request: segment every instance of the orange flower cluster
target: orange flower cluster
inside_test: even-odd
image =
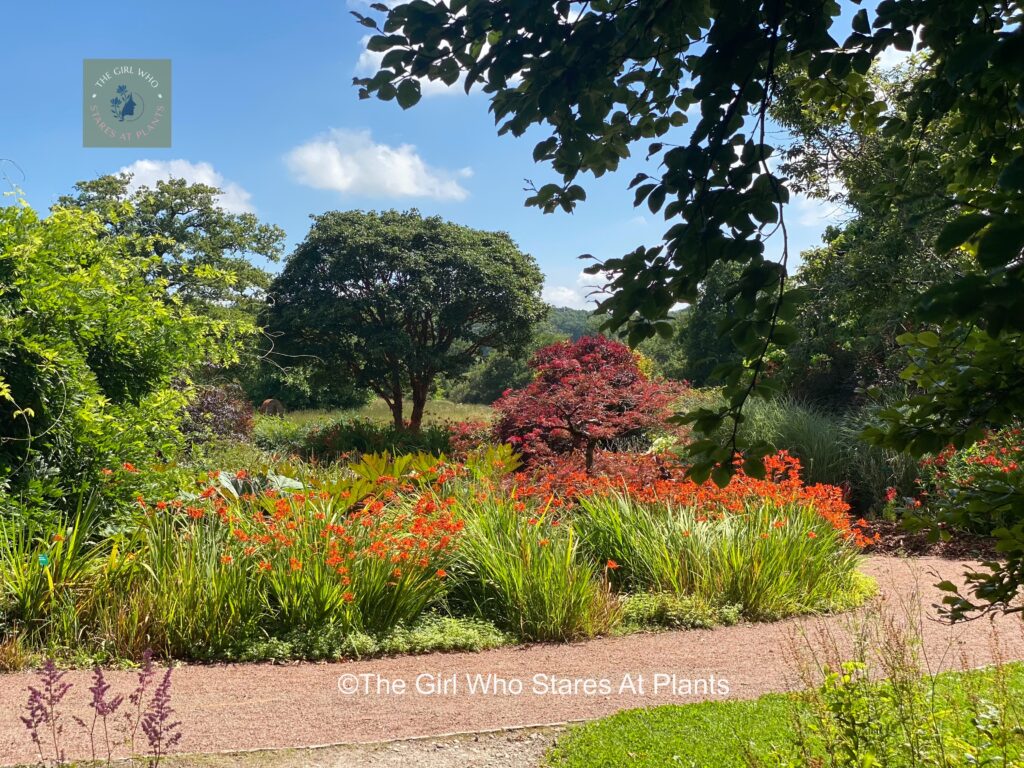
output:
[[[741,512],[759,499],[780,505],[808,505],[849,540],[862,547],[877,541],[877,534],[870,534],[866,520],[853,520],[840,487],[821,484],[805,485],[800,477],[801,462],[784,451],[765,458],[766,475],[764,479],[753,478],[738,469],[729,484],[721,488],[709,480],[699,484],[684,476],[684,471],[650,455],[624,454],[601,474],[589,474],[579,468],[571,467],[538,475],[519,474],[516,479],[518,496],[544,499],[554,507],[569,508],[575,499],[586,496],[625,493],[639,503],[662,504],[706,510],[708,519]]]
[[[400,478],[382,475],[373,480],[369,496],[348,487],[298,492],[266,491],[224,495],[213,484],[200,491],[198,500],[187,506],[177,502],[157,504],[158,511],[173,510],[194,523],[225,526],[230,529],[229,542],[220,563],[252,568],[259,573],[290,575],[298,578],[311,569],[335,574],[339,586],[353,590],[344,594],[347,603],[357,599],[362,579],[377,578],[384,572],[388,583],[395,586],[407,576],[418,582],[426,579],[441,580],[447,576],[444,567],[464,525],[451,511],[455,500],[438,495],[448,481],[459,473],[454,467],[440,465],[412,478],[421,483],[418,489],[408,477]]]

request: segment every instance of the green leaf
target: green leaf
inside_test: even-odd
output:
[[[1024,245],[1024,220],[1016,220],[1009,217],[1004,217],[995,221],[984,231],[979,239],[977,253],[978,260],[981,265],[988,268],[1004,265],[1018,258]]]
[[[397,100],[402,109],[407,109],[418,103],[421,97],[421,90],[419,82],[415,79],[409,78],[400,82],[397,88]]]
[[[868,14],[866,9],[860,9],[854,16],[852,20],[852,27],[854,31],[866,35],[870,33],[870,24],[868,18]]]
[[[1007,165],[1000,174],[998,180],[998,184],[1002,187],[1014,190],[1024,190],[1024,154],[1016,158]]]
[[[972,213],[957,218],[945,225],[936,240],[935,249],[941,253],[945,253],[964,243],[992,220],[990,216],[980,213]]]

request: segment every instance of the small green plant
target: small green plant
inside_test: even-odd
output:
[[[492,619],[501,627],[525,639],[540,641],[567,640],[590,636],[610,630],[619,621],[617,603],[596,575],[596,566],[581,552],[579,539],[571,525],[564,525],[541,509],[533,516],[519,511],[511,500],[489,498],[485,500],[467,500],[460,506],[466,521],[466,530],[453,571],[454,578],[462,592],[461,598],[472,605],[478,615]]]
[[[98,535],[97,526],[101,516],[98,494],[79,494],[75,513],[49,524],[30,521],[19,527],[0,526],[0,605],[6,605],[9,621],[24,628],[28,635],[39,637],[52,630],[54,620],[61,615],[60,608],[70,606],[74,614],[74,600],[88,591],[88,579],[95,566],[104,558],[109,540]]]
[[[672,593],[662,592],[660,593],[638,593],[627,595],[623,600],[622,614],[623,628],[627,630],[634,629],[660,628],[677,629],[709,628],[719,625],[731,625],[738,622],[742,611],[742,606],[736,605],[717,606],[700,597],[683,596]]]

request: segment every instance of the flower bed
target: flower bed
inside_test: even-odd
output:
[[[672,595],[670,604],[698,611],[692,624],[713,622],[715,615],[767,619],[806,612],[844,609],[868,594],[856,570],[859,548],[870,539],[862,525],[851,522],[838,488],[802,485],[797,461],[783,454],[768,460],[768,475],[763,481],[739,474],[725,488],[683,480],[680,471],[651,456],[621,460],[619,471],[597,476],[567,469],[529,475],[513,473],[518,462],[509,449],[492,447],[472,452],[462,464],[448,464],[430,455],[364,456],[359,463],[322,469],[300,467],[305,474],[250,476],[245,472],[203,474],[193,491],[171,500],[140,500],[137,518],[128,532],[99,538],[84,523],[22,544],[21,558],[48,558],[48,582],[35,579],[33,601],[13,600],[16,630],[34,644],[61,645],[89,637],[96,650],[114,656],[138,656],[147,645],[170,656],[209,658],[254,657],[276,639],[328,638],[289,646],[292,656],[333,656],[388,644],[372,642],[439,613],[482,626],[482,622],[524,640],[566,640],[614,631],[624,618],[645,612],[627,609],[631,594]],[[60,541],[66,534],[76,541],[74,552]],[[66,583],[53,575],[74,575]]]

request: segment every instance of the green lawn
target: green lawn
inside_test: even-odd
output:
[[[339,410],[300,410],[287,413],[287,420],[300,424],[334,421],[345,418],[361,418],[383,422],[391,422],[391,413],[384,401],[380,399],[375,399],[367,405],[357,409]],[[489,421],[494,413],[489,406],[481,405],[455,403],[445,400],[431,400],[427,403],[424,418],[424,425],[456,421]],[[406,418],[408,418],[408,411],[411,406],[407,406]]]
[[[548,756],[548,765],[554,768],[663,768],[668,765],[689,768],[734,768],[751,764],[758,765],[757,758],[768,758],[773,750],[786,747],[793,740],[797,699],[787,695],[771,694],[752,701],[728,701],[632,710],[572,728]],[[996,699],[1024,702],[1024,664],[1009,664],[1003,679],[1006,687],[1001,696],[996,676],[991,670],[943,674],[935,679],[936,700],[943,715],[942,730],[958,736],[968,733],[971,741],[978,740],[969,721],[976,708],[969,702]],[[1019,735],[1014,740],[1008,765],[1024,765],[1024,738]],[[1008,712],[1014,725],[1019,723],[1020,710]],[[768,759],[762,765],[779,765]]]

